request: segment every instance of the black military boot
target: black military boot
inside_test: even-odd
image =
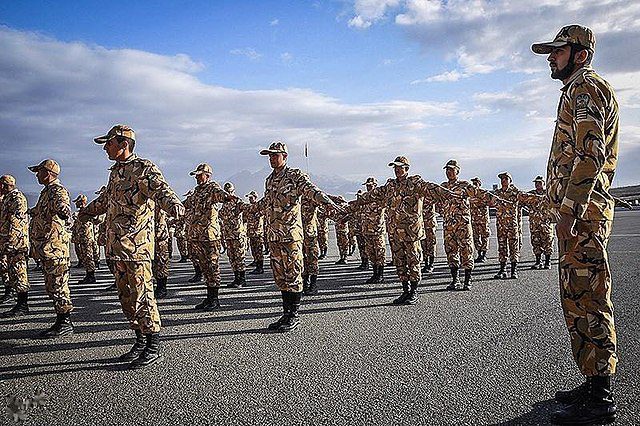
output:
[[[54,338],[66,335],[72,334],[74,330],[73,329],[73,325],[70,318],[70,312],[65,313],[61,313],[57,314],[56,320],[54,324],[48,329],[40,333],[40,338]]]
[[[103,291],[112,291],[117,290],[117,285],[115,281],[113,283],[107,287],[102,290]]]
[[[384,268],[385,268],[384,264],[378,266],[378,283],[383,283],[385,282],[384,275]]]
[[[219,292],[219,288],[215,287],[207,287],[207,297],[200,303],[193,307],[197,310],[203,310],[207,311],[216,309],[220,307],[218,296]]]
[[[486,251],[479,251],[479,254],[477,259],[475,259],[475,262],[478,263],[485,263],[486,261]]]
[[[613,395],[610,376],[593,376],[590,381],[588,394],[582,400],[553,413],[551,417],[552,422],[556,424],[595,424],[610,423],[615,421],[617,413],[617,409]]]
[[[245,271],[238,271],[238,276],[235,288],[243,288],[246,284],[246,278]]]
[[[309,275],[302,275],[303,287],[302,292],[306,295],[309,289]]]
[[[181,256],[178,262],[179,263],[187,263],[188,259],[186,256],[182,255]]]
[[[230,282],[226,284],[226,287],[229,288],[235,288],[237,284],[238,278],[238,273],[237,271],[233,271],[234,277],[233,281]]]
[[[368,270],[369,266],[369,261],[367,258],[363,258],[361,263],[360,266],[357,267],[356,270],[363,271],[364,271]]]
[[[201,267],[198,265],[196,265],[194,269],[195,272],[193,277],[188,280],[189,283],[196,283],[201,281],[202,279],[202,274]]]
[[[557,402],[568,405],[574,404],[580,402],[588,396],[591,384],[591,377],[587,376],[584,382],[578,386],[572,389],[567,391],[563,390],[557,391],[554,398]]]
[[[460,284],[459,273],[458,275],[459,267],[455,266],[456,267],[450,267],[450,272],[452,277],[452,281],[446,288],[447,290],[451,290],[453,291],[457,290]]]
[[[28,302],[27,304],[28,298],[28,292],[17,293],[17,302],[15,306],[8,311],[4,312],[0,317],[5,318],[20,316],[25,315],[29,313]]]
[[[159,349],[159,333],[150,333],[145,335],[146,343],[145,347],[140,355],[130,363],[130,369],[137,369],[145,367],[152,364],[158,360],[161,356]]]
[[[139,330],[135,330],[136,339],[133,345],[129,351],[125,353],[118,357],[118,360],[122,362],[130,362],[139,357],[142,353],[146,345],[146,340],[144,334]]]
[[[274,322],[268,325],[268,330],[275,331],[279,329],[279,328],[285,321],[290,312],[290,301],[288,296],[289,292],[281,292],[282,299],[283,303],[283,314],[281,318]]]
[[[100,269],[101,265],[101,263],[99,259],[95,260],[95,267],[96,269]]]
[[[373,265],[373,274],[370,278],[365,281],[366,284],[371,284],[378,283],[379,281],[379,272],[378,267],[377,265]]]
[[[511,265],[510,274],[510,278],[513,279],[518,279],[519,277],[517,269],[517,262],[512,262]]]
[[[547,270],[551,269],[550,265],[550,261],[551,255],[549,255],[545,254],[545,259],[544,264],[542,268]]]
[[[434,270],[434,265],[435,257],[433,256],[428,256],[427,260],[426,269],[426,273],[432,273]]]
[[[463,286],[461,290],[465,291],[469,291],[470,289],[471,284],[472,280],[472,269],[465,269],[464,272],[464,281]]]
[[[249,267],[255,267],[257,263],[257,262],[258,261],[254,260],[247,265]]]
[[[161,299],[167,296],[167,278],[165,277],[163,278],[158,278],[156,281],[156,288],[154,292],[156,299]]]
[[[410,281],[410,286],[407,298],[405,299],[404,304],[409,305],[413,305],[417,303],[419,299],[419,297],[417,293],[418,283],[417,281],[412,281],[411,283]]]
[[[71,267],[74,269],[79,269],[84,267],[83,263],[79,260],[78,261],[74,266]]]
[[[95,272],[86,272],[86,274],[84,278],[79,281],[78,280],[78,284],[91,284],[96,283]]]
[[[310,275],[309,278],[309,282],[307,291],[304,293],[307,295],[317,295],[318,293],[317,280],[318,276],[316,275]]]
[[[346,256],[341,256],[339,260],[334,263],[334,264],[339,265],[347,265]]]
[[[396,305],[400,305],[405,303],[406,299],[409,297],[409,291],[410,287],[409,286],[409,282],[403,281],[402,283],[403,291],[401,295],[397,298],[392,301],[392,304]]]
[[[533,270],[539,269],[542,269],[541,258],[541,254],[536,254],[535,257],[535,263],[529,268]]]
[[[498,273],[494,276],[494,279],[505,279],[507,278],[506,269],[506,262],[500,262],[500,269]]]
[[[287,292],[287,297],[289,301],[289,313],[285,317],[284,321],[280,325],[277,330],[281,332],[287,332],[291,331],[297,327],[300,322],[299,317],[298,310],[300,306],[301,297],[301,293],[297,292]]]
[[[421,271],[423,275],[429,273],[428,268],[429,268],[428,259],[429,258],[425,258],[424,260],[424,264]]]
[[[249,274],[253,275],[257,275],[264,274],[264,267],[263,260],[261,260],[256,262],[255,268],[254,270],[249,272]]]
[[[13,290],[11,287],[7,286],[5,286],[5,290],[4,294],[0,297],[0,304],[10,300],[13,298]]]
[[[325,258],[326,258],[327,252],[327,250],[326,249],[322,249],[319,255],[318,259],[321,260]]]

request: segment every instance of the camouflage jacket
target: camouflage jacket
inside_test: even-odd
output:
[[[211,181],[195,186],[193,193],[189,198],[190,210],[187,236],[189,240],[196,241],[207,242],[218,241],[222,239],[222,232],[219,219],[218,203],[232,199],[230,195],[215,181]]]
[[[418,174],[402,179],[389,179],[386,184],[363,194],[360,198],[352,203],[356,206],[371,202],[375,202],[386,206],[387,212],[389,238],[401,241],[417,241],[425,238],[423,217],[422,215],[424,199],[427,198],[432,201],[443,200],[450,192],[437,184],[425,181]]]
[[[79,212],[83,209],[81,209],[73,214],[73,224],[71,230],[71,242],[77,244],[87,245],[92,244],[95,237],[94,230],[94,223],[90,221],[84,221],[78,220]]]
[[[19,253],[28,253],[29,249],[29,221],[27,201],[22,192],[17,189],[13,189],[3,197],[0,196],[0,253],[4,254]]]
[[[318,233],[324,233],[328,232],[328,221],[327,208],[321,205],[318,209],[318,216],[317,214],[318,222]]]
[[[171,221],[174,228],[174,234],[177,239],[182,239],[186,238],[185,229],[185,217],[181,217],[179,218],[170,218]],[[185,204],[185,215],[186,217],[186,206]]]
[[[225,202],[219,210],[219,217],[222,228],[222,233],[225,239],[232,240],[240,240],[246,238],[247,231],[243,213],[246,205],[248,205],[236,199],[236,200]]]
[[[248,237],[253,238],[262,238],[264,234],[264,215],[259,206],[256,202],[245,204],[244,215],[247,226],[247,233]]]
[[[169,212],[181,202],[166,181],[160,170],[149,160],[140,158],[133,154],[126,161],[117,162],[112,166],[106,190],[84,208],[79,215],[80,221],[106,213],[106,254],[109,259],[119,261],[151,261],[154,257],[155,235],[154,217],[156,204],[165,211]]]
[[[318,203],[332,205],[333,201],[309,180],[309,176],[300,170],[286,166],[280,170],[274,170],[267,178],[265,184],[265,195],[258,202],[265,214],[265,220],[267,224],[267,237],[270,242],[290,242],[303,240],[303,231],[301,213],[301,197],[304,196]]]
[[[318,210],[319,204],[314,201],[304,196],[301,199],[301,215],[303,228],[303,232],[304,238],[314,238],[318,236],[318,230],[319,226],[318,221]]]
[[[385,224],[385,209],[386,203],[373,201],[358,206],[362,235],[369,236],[383,235],[386,231]]]
[[[106,215],[103,214],[96,217],[94,223],[97,223],[96,241],[99,246],[106,246],[107,241],[106,230]]]
[[[422,211],[424,227],[429,228],[435,229],[437,227],[436,210],[436,203],[431,200],[425,199],[423,206],[423,211]]]
[[[494,191],[494,194],[504,200],[508,200],[512,204],[502,203],[496,203],[496,227],[500,228],[520,230],[522,217],[522,210],[519,202],[523,199],[522,194],[512,183],[505,189],[499,188]]]
[[[470,209],[472,224],[475,228],[474,229],[484,228],[489,229],[490,216],[489,215],[489,206],[494,205],[487,195],[482,196],[474,197],[469,200],[470,204]]]
[[[526,208],[529,214],[529,226],[531,230],[537,230],[541,228],[548,228],[551,226],[553,218],[546,195],[546,191],[538,192],[534,189],[526,193],[521,194],[520,199],[521,204]]]
[[[36,205],[30,211],[32,219],[30,224],[29,235],[34,259],[69,259],[69,251],[70,234],[67,228],[67,222],[71,219],[70,200],[69,194],[59,181],[55,181],[45,186],[41,192]]]
[[[170,235],[169,233],[168,220],[168,216],[166,212],[161,209],[159,205],[156,204],[154,211],[154,218],[155,240],[156,242],[169,240]]]
[[[618,104],[612,87],[591,68],[587,67],[575,73],[563,88],[558,108],[556,125],[547,168],[547,193],[552,211],[568,214],[578,219],[596,221],[613,219],[615,203],[609,192],[617,165],[619,116]]]
[[[471,223],[471,217],[470,198],[478,198],[485,199],[491,203],[497,202],[498,198],[487,191],[477,187],[468,181],[460,180],[442,182],[441,186],[448,189],[457,194],[465,197],[461,198],[448,198],[438,208],[443,217],[444,227],[450,227],[464,226]]]

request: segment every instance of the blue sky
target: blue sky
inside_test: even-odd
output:
[[[599,42],[594,65],[618,89],[622,107],[623,136],[617,185],[638,183],[640,176],[634,164],[640,157],[640,92],[634,83],[640,75],[640,8],[632,1],[575,1],[570,11],[554,0],[545,0],[530,6],[525,2],[466,0],[236,1],[73,2],[0,2],[0,83],[10,90],[0,96],[0,137],[6,148],[0,155],[0,168],[16,175],[28,188],[37,188],[23,167],[49,156],[60,156],[66,175],[64,181],[74,190],[86,191],[103,183],[107,163],[99,149],[86,141],[116,122],[129,122],[138,132],[140,153],[159,163],[180,192],[194,183],[185,173],[202,160],[211,162],[221,181],[242,169],[257,171],[265,165],[255,151],[273,139],[282,138],[292,147],[292,164],[302,166],[301,149],[305,142],[312,144],[312,173],[358,181],[371,174],[383,179],[390,175],[385,163],[400,153],[416,160],[414,171],[431,180],[442,180],[442,163],[456,157],[463,165],[463,178],[480,175],[489,185],[500,170],[511,170],[517,184],[527,188],[535,174],[544,174],[560,83],[549,78],[545,58],[530,53],[530,43],[553,36],[562,24],[577,22],[593,27]],[[620,53],[622,44],[632,51]]]

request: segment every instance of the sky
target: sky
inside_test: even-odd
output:
[[[267,173],[268,160],[257,153],[273,140],[284,140],[289,146],[290,164],[322,177],[352,181],[355,191],[368,175],[384,181],[393,175],[387,164],[400,154],[412,160],[411,172],[437,183],[445,179],[442,168],[448,159],[458,159],[464,180],[478,175],[489,188],[502,170],[511,171],[516,185],[526,190],[535,176],[545,172],[561,83],[550,78],[546,57],[531,53],[532,42],[550,40],[564,24],[578,23],[593,28],[597,41],[594,68],[615,87],[621,110],[620,155],[614,186],[640,184],[640,12],[640,1],[577,0],[573,1],[454,0],[128,1],[0,1],[0,173],[14,175],[25,192],[40,191],[34,176],[25,168],[46,158],[55,158],[62,166],[61,180],[73,193],[94,191],[106,182],[110,162],[91,138],[105,133],[114,123],[127,123],[136,130],[138,154],[156,163],[179,194],[195,184],[188,174],[200,162],[212,164],[215,179],[222,182],[242,171]],[[307,143],[309,159],[302,154]],[[257,178],[256,191],[264,185]]]

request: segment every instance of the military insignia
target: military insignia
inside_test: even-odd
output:
[[[574,114],[576,121],[582,121],[587,119],[587,108],[591,97],[587,94],[579,94],[576,99],[575,114]]]

